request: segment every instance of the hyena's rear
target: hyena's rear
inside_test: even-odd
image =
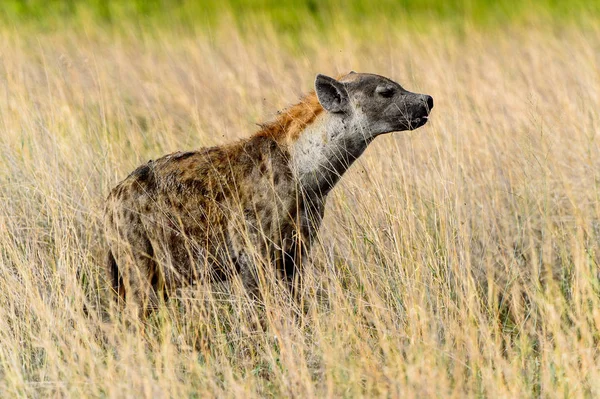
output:
[[[141,166],[112,190],[107,201],[105,220],[106,232],[110,247],[107,265],[117,292],[145,312],[155,307],[160,297],[195,281],[223,280],[237,273],[250,293],[258,294],[259,269],[277,274],[294,290],[300,279],[301,266],[322,220],[326,196],[346,170],[376,136],[388,132],[413,129],[426,123],[433,101],[430,96],[411,93],[389,79],[377,75],[352,73],[339,80],[318,74],[314,91],[298,104],[284,111],[279,118],[248,139],[231,145],[169,155]]]

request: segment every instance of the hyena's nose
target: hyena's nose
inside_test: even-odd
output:
[[[429,111],[430,110],[432,109],[434,105],[433,98],[430,96],[428,95],[423,96],[425,97],[424,99],[427,105]]]

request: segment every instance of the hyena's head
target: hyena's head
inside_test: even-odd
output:
[[[433,100],[431,96],[407,91],[397,83],[389,79],[378,75],[352,72],[339,80],[320,74],[316,76],[315,88],[318,99],[325,110],[344,119],[344,123],[348,123],[361,130],[368,139],[384,133],[415,129],[427,123],[429,114],[433,106]]]

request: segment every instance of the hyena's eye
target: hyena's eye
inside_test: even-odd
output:
[[[389,98],[393,97],[396,92],[395,88],[391,86],[380,86],[376,88],[376,93],[381,96],[385,98]]]

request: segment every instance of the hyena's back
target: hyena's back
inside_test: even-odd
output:
[[[107,203],[105,225],[110,248],[107,265],[116,290],[124,297],[135,300],[142,308],[155,307],[157,299],[156,292],[167,292],[193,281],[205,278],[224,278],[233,272],[239,272],[247,285],[252,285],[252,270],[247,270],[249,255],[242,250],[250,245],[264,253],[270,243],[277,243],[279,238],[293,234],[297,205],[295,186],[288,164],[288,154],[272,138],[257,136],[235,145],[169,155],[141,166],[111,191]]]

